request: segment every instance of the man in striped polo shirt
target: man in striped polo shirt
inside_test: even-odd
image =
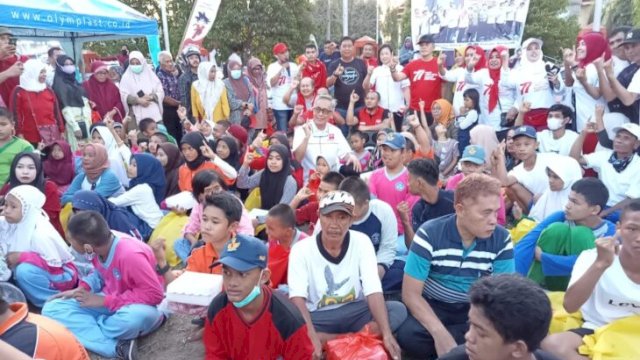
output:
[[[410,355],[421,358],[430,358],[444,355],[458,344],[464,343],[464,335],[468,328],[468,315],[469,307],[468,290],[477,279],[496,274],[514,272],[513,250],[509,232],[497,224],[497,213],[500,207],[500,184],[498,180],[484,174],[470,174],[458,186],[454,195],[455,214],[447,215],[428,221],[419,228],[414,237],[406,263],[402,292],[402,299],[411,314],[398,330],[397,337],[400,346]]]

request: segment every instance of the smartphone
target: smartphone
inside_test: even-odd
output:
[[[555,64],[549,62],[545,64],[545,67],[547,74],[552,75],[557,75],[560,71],[561,70],[559,66]]]
[[[11,36],[9,39],[9,45],[16,46],[17,44],[18,39],[15,37]]]
[[[145,96],[145,93],[141,90],[137,92],[137,96],[141,98]]]

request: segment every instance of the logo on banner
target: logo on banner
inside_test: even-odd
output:
[[[189,45],[194,45],[200,48],[204,39],[212,27],[215,21],[221,0],[196,0],[192,9],[190,18],[184,33],[183,39],[181,43],[180,50]]]

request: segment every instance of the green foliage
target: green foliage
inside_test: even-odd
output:
[[[395,8],[390,8],[385,15],[385,20],[382,26],[382,31],[385,37],[385,39],[389,39],[388,43],[391,44],[394,49],[397,49],[400,42],[401,41],[400,36],[399,19],[400,21],[399,9]]]
[[[330,26],[330,36],[332,40],[337,41],[342,37],[342,0],[317,0],[312,3],[312,12],[315,16],[313,18],[312,32],[321,44],[327,37],[327,27]],[[349,35],[355,38],[363,36],[369,36],[375,39],[376,23],[376,0],[349,0]],[[327,11],[330,5],[329,13]],[[331,21],[328,21],[329,16]]]
[[[612,0],[606,7],[603,22],[606,26],[608,32],[612,31],[614,28],[625,25],[632,25],[634,16],[634,6],[631,0]]]
[[[523,40],[532,37],[541,38],[544,42],[543,50],[546,56],[558,59],[561,59],[561,48],[571,47],[574,43],[579,30],[579,25],[575,17],[566,17],[566,11],[568,4],[568,0],[536,0],[530,2]]]

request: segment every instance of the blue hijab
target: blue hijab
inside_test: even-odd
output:
[[[148,184],[152,190],[157,203],[160,204],[164,198],[166,181],[164,169],[160,161],[150,154],[143,153],[133,155],[133,159],[135,159],[137,167],[137,176],[130,180],[129,187],[132,188],[137,185],[142,184]]]
[[[110,229],[130,235],[142,240],[142,236],[136,227],[141,220],[125,209],[117,206],[95,192],[87,190],[82,190],[74,193],[72,200],[72,205],[73,209],[82,210],[86,211],[90,210],[98,212],[104,217],[108,224]]]

